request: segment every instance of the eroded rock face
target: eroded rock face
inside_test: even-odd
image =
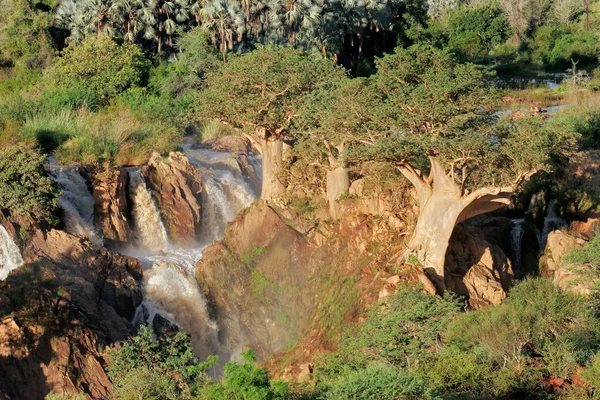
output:
[[[128,185],[128,181],[127,172],[121,168],[115,168],[104,170],[95,174],[92,179],[93,185],[93,194],[95,202],[95,215],[97,224],[108,243],[119,245],[127,243],[131,241],[131,233],[128,221],[128,201],[127,197]]]
[[[575,237],[563,231],[554,231],[549,234],[543,260],[545,264],[544,275],[553,278],[555,285],[564,290],[569,290],[579,294],[590,294],[595,280],[590,278],[594,276],[592,272],[596,269],[591,266],[566,262],[564,258],[567,253],[575,248],[581,247],[585,245],[585,241]]]
[[[143,168],[142,172],[148,178],[148,182],[160,209],[161,215],[171,239],[180,244],[189,244],[193,242],[200,227],[200,201],[198,196],[202,190],[201,172],[193,167],[186,156],[181,153],[171,153],[166,161],[157,153],[153,153],[148,165]]]
[[[460,224],[455,229],[446,254],[446,284],[448,289],[459,294],[468,296],[470,305],[475,308],[479,308],[489,305],[501,303],[513,281],[513,274],[510,262],[500,247],[491,244],[483,239],[483,234],[479,229],[466,225]]]
[[[109,398],[111,384],[105,372],[107,364],[104,348],[112,343],[123,340],[136,332],[129,322],[141,300],[141,292],[137,281],[142,275],[141,265],[138,260],[112,253],[103,248],[95,248],[88,240],[57,230],[51,230],[47,234],[35,228],[24,252],[26,265],[12,272],[2,286],[0,293],[0,391],[0,398],[43,399],[49,392],[74,394],[83,392],[94,398]]]
[[[312,272],[309,260],[312,251],[308,243],[301,235],[288,225],[268,206],[260,205],[250,209],[248,213],[243,213],[228,229],[222,242],[215,242],[204,251],[203,259],[197,263],[196,276],[199,283],[204,289],[215,311],[215,319],[218,324],[221,343],[229,343],[232,354],[247,346],[253,348],[263,360],[275,353],[285,350],[307,326],[310,320],[311,299],[303,296],[303,291]]]

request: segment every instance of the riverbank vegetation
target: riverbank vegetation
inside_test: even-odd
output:
[[[45,223],[55,224],[58,192],[42,168],[48,155],[65,165],[79,164],[90,168],[143,165],[154,151],[164,155],[176,150],[187,135],[206,141],[225,135],[244,135],[262,156],[262,199],[278,206],[296,208],[312,219],[316,203],[327,204],[330,220],[337,220],[339,200],[359,198],[350,191],[350,181],[367,178],[383,187],[390,179],[415,188],[420,215],[403,255],[423,267],[439,291],[443,293],[446,248],[457,223],[510,204],[515,194],[544,190],[563,210],[578,214],[595,209],[600,202],[597,189],[569,178],[566,161],[577,152],[600,150],[599,2],[578,0],[416,1],[379,0],[358,3],[347,0],[244,2],[233,0],[180,1],[64,0],[10,0],[0,19],[0,209]],[[154,339],[147,328],[111,354],[109,372],[118,398],[287,399],[393,399],[598,398],[600,394],[598,295],[582,296],[558,290],[549,280],[538,278],[518,282],[502,305],[465,313],[463,301],[454,295],[430,296],[408,286],[370,307],[359,324],[337,325],[339,345],[316,362],[311,380],[303,386],[271,380],[250,350],[225,365],[222,378],[214,378],[215,358],[201,362],[194,356],[184,333]],[[596,238],[565,260],[598,265]]]
[[[548,279],[537,278],[523,280],[511,290],[509,297],[503,304],[477,311],[464,312],[464,305],[460,298],[451,295],[431,296],[412,286],[399,287],[398,292],[372,305],[359,325],[349,324],[343,329],[337,351],[317,357],[311,381],[300,385],[270,379],[265,369],[256,366],[252,352],[244,352],[240,361],[228,362],[222,378],[210,379],[206,373],[214,364],[214,359],[201,363],[191,355],[191,349],[182,334],[153,341],[150,330],[145,329],[113,355],[112,374],[116,377],[118,398],[137,398],[159,393],[166,398],[231,399],[326,399],[330,400],[355,399],[373,400],[424,399],[484,399],[517,398],[594,399],[599,388],[597,377],[600,335],[596,293],[589,297],[559,291]],[[140,357],[148,358],[141,363]]]

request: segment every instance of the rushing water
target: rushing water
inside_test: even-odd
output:
[[[102,245],[103,241],[101,237],[97,232],[94,226],[94,199],[88,187],[86,180],[81,174],[78,167],[72,166],[60,166],[52,163],[48,165],[50,172],[50,176],[58,185],[63,192],[58,201],[60,207],[63,211],[63,221],[67,232],[86,237],[94,244]]]
[[[260,160],[250,156],[246,157],[248,168],[242,169],[239,162],[228,153],[218,153],[203,149],[192,149],[187,145],[186,154],[194,166],[202,171],[203,187],[201,194],[201,228],[200,237],[197,244],[188,248],[179,247],[170,242],[158,208],[139,168],[127,168],[129,183],[128,194],[130,201],[130,225],[134,233],[134,240],[124,252],[139,259],[144,266],[144,276],[142,284],[143,301],[134,318],[134,324],[146,324],[153,327],[160,320],[159,315],[180,327],[184,331],[190,334],[195,353],[202,358],[212,354],[219,354],[222,364],[241,349],[232,349],[219,343],[217,323],[210,318],[205,297],[195,281],[195,265],[201,259],[204,248],[213,241],[222,238],[226,225],[234,219],[239,211],[248,206],[260,196],[261,166]],[[103,242],[94,229],[94,199],[84,178],[77,167],[58,166],[52,159],[47,166],[53,180],[57,182],[63,192],[58,202],[63,212],[65,228],[68,232],[86,237],[99,245]],[[0,278],[22,263],[18,249],[4,231],[0,231]]]
[[[5,280],[11,271],[23,265],[23,260],[18,247],[13,240],[4,227],[0,224],[0,281]]]
[[[540,253],[544,251],[547,243],[548,236],[552,231],[560,229],[565,226],[565,221],[561,218],[556,209],[556,204],[555,200],[549,200],[542,229],[535,227],[536,231],[536,237]],[[511,251],[513,258],[513,268],[516,278],[520,278],[523,258],[523,241],[525,233],[525,226],[528,222],[523,219],[513,219],[513,227],[510,234],[510,239]]]
[[[203,189],[201,195],[201,233],[197,245],[190,248],[182,248],[169,243],[158,209],[153,201],[142,177],[138,170],[130,169],[130,196],[133,201],[133,217],[138,243],[128,253],[140,259],[144,266],[144,276],[142,286],[144,301],[136,313],[134,324],[145,323],[150,326],[154,325],[157,314],[174,323],[191,336],[192,345],[196,354],[201,358],[214,354],[220,355],[221,365],[240,350],[230,348],[225,344],[219,343],[217,323],[210,318],[205,297],[195,281],[195,264],[201,259],[204,248],[214,240],[221,239],[227,223],[233,220],[239,211],[251,204],[259,195],[249,182],[253,178],[260,180],[260,176],[245,176],[236,160],[229,153],[217,153],[206,150],[192,150],[188,148],[186,154],[194,165],[203,172]],[[256,171],[259,166],[252,165]]]
[[[163,251],[167,250],[168,244],[168,239],[166,230],[162,221],[157,207],[146,185],[144,178],[138,168],[129,168],[127,170],[129,178],[129,195],[132,202],[132,214],[136,244],[143,249],[153,252]]]

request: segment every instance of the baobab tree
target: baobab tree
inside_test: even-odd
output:
[[[263,177],[261,199],[268,201],[278,201],[284,193],[285,187],[279,178],[280,169],[287,161],[287,150],[293,140],[290,130],[304,99],[322,83],[346,74],[341,69],[336,67],[328,60],[309,56],[297,49],[272,45],[261,47],[245,55],[233,57],[216,71],[208,74],[205,83],[207,87],[200,93],[198,101],[198,110],[200,118],[217,120],[230,126],[248,138],[262,155]]]
[[[378,72],[373,78],[373,89],[383,97],[372,107],[371,130],[375,126],[387,133],[381,139],[359,147],[354,151],[355,157],[385,160],[392,162],[401,174],[415,187],[420,211],[415,229],[406,249],[406,255],[416,255],[430,278],[439,290],[444,290],[444,264],[447,247],[454,228],[459,222],[506,206],[515,192],[526,179],[539,170],[549,168],[549,161],[556,155],[570,153],[575,147],[575,134],[537,116],[516,121],[498,121],[494,109],[496,98],[494,90],[490,85],[491,75],[483,68],[470,64],[459,64],[448,52],[427,47],[415,46],[408,49],[399,49],[377,61]]]

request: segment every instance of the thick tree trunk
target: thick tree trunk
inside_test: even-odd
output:
[[[431,170],[428,177],[424,178],[420,172],[407,164],[398,167],[401,173],[414,185],[417,190],[420,212],[415,230],[406,249],[406,257],[417,256],[426,273],[440,292],[445,290],[444,275],[445,258],[450,238],[456,225],[462,221],[475,216],[498,209],[510,203],[510,198],[513,192],[513,187],[498,188],[490,187],[480,189],[470,194],[464,194],[460,188],[435,159],[430,158]]]
[[[348,166],[345,160],[345,154],[349,147],[344,142],[334,147],[337,151],[337,155],[334,154],[332,147],[327,140],[324,140],[324,144],[327,150],[330,169],[327,171],[326,194],[330,210],[330,214],[332,218],[338,218],[341,216],[341,212],[338,201],[337,201],[342,194],[348,192],[350,186],[349,171]]]
[[[280,170],[285,158],[286,146],[282,139],[274,139],[270,137],[260,139],[260,143],[262,158],[262,173],[263,171],[262,182],[261,199],[268,202],[272,202],[281,199],[285,191],[285,186],[280,182],[279,177]]]
[[[339,218],[341,213],[339,209],[339,204],[337,201],[340,196],[349,190],[350,184],[348,169],[343,166],[341,166],[333,170],[327,172],[327,187],[326,189],[328,202],[330,209],[330,213],[333,218]]]

